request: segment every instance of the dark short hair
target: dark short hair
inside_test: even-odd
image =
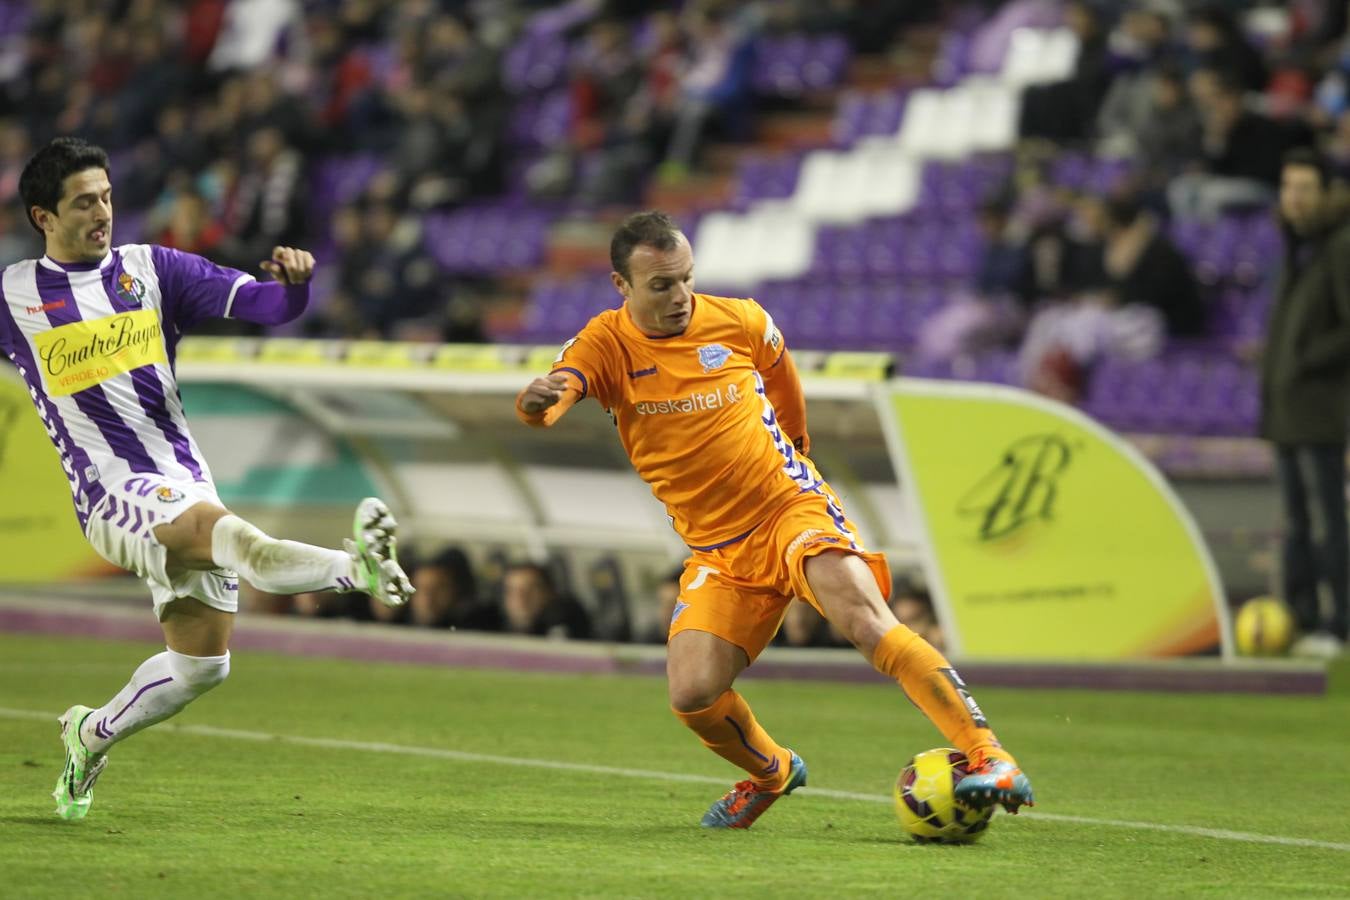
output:
[[[523,560],[510,563],[505,568],[504,575],[519,571],[533,573],[548,594],[553,595],[558,594],[558,587],[553,574],[548,566],[542,563],[528,560]]]
[[[459,547],[449,546],[440,551],[423,563],[424,567],[441,569],[447,573],[461,595],[470,598],[477,597],[477,583],[471,564],[466,554]]]
[[[1286,151],[1282,159],[1282,168],[1291,167],[1299,167],[1310,168],[1317,171],[1320,183],[1324,188],[1329,182],[1330,178],[1326,159],[1314,148],[1310,146],[1298,146]]]
[[[610,257],[613,269],[627,280],[631,280],[629,262],[634,249],[643,244],[664,251],[672,250],[678,245],[679,227],[668,214],[655,210],[631,214],[618,226],[611,240]]]
[[[75,137],[57,137],[37,151],[24,167],[19,180],[19,191],[29,223],[41,233],[41,229],[33,218],[31,210],[35,206],[55,213],[63,192],[64,181],[69,176],[90,168],[100,168],[107,172],[110,168],[108,155],[102,148]]]

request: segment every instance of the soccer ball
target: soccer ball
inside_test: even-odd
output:
[[[1266,596],[1249,599],[1240,608],[1234,622],[1234,638],[1239,653],[1246,656],[1278,656],[1287,652],[1294,636],[1295,629],[1293,615],[1285,602],[1275,597]]]
[[[906,764],[895,784],[894,795],[897,816],[902,826],[915,841],[922,843],[967,843],[976,840],[987,828],[994,811],[993,805],[980,811],[955,799],[954,786],[968,774],[968,762],[963,753],[951,748],[938,748],[919,753]]]

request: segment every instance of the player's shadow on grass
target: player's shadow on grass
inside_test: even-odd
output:
[[[612,835],[618,833],[629,836],[664,837],[687,833],[690,826],[680,823],[637,825],[627,822],[606,823],[600,822],[583,822],[572,819],[565,822],[567,833],[574,835],[585,833],[600,835]],[[501,832],[504,836],[517,837],[535,832],[553,839],[558,838],[560,822],[555,820],[532,820],[498,819],[491,823],[474,823],[474,833]]]
[[[888,837],[871,835],[852,838],[842,838],[846,842],[858,844],[871,844],[898,847],[902,849],[938,852],[969,851],[973,849],[983,847],[983,843],[917,843],[904,836]]]
[[[47,815],[0,815],[0,825],[27,825],[50,826],[72,827],[71,823],[51,814]],[[76,824],[74,827],[81,827]]]

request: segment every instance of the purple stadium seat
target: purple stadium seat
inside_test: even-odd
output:
[[[872,319],[873,307],[869,299],[869,291],[866,286],[854,285],[836,292],[825,333],[829,338],[829,347],[833,349],[858,349],[871,342],[874,330]]]
[[[738,162],[737,177],[737,198],[748,202],[763,199],[777,199],[790,197],[795,190],[802,159],[801,154],[772,155],[760,154],[747,154]]]
[[[756,41],[751,83],[758,93],[784,97],[797,97],[808,91],[834,87],[842,81],[851,53],[845,38],[840,35],[831,34],[815,36],[795,34],[781,37],[764,37]]]
[[[950,87],[956,85],[964,75],[968,74],[968,65],[972,41],[970,35],[957,31],[945,31],[942,37],[938,52],[932,66],[933,81],[937,87]]]
[[[907,99],[907,93],[903,91],[887,90],[876,92],[846,92],[839,103],[833,125],[834,142],[841,147],[852,146],[860,137],[872,135],[893,135],[898,131]]]

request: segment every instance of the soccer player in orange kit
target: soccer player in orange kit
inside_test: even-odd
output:
[[[732,683],[773,638],[793,595],[809,601],[849,639],[878,670],[897,680],[907,695],[969,760],[971,772],[956,785],[957,796],[978,808],[1000,803],[1011,812],[1034,801],[1030,782],[995,736],[958,674],[938,651],[896,620],[886,602],[891,582],[884,556],[864,550],[836,496],[810,462],[804,397],[794,363],[772,318],[755,301],[694,294],[692,247],[671,219],[659,211],[630,215],[616,231],[611,244],[612,279],[625,304],[598,314],[562,350],[548,375],[533,379],[516,398],[517,417],[530,426],[550,427],[575,403],[591,395],[609,411],[636,471],[665,505],[672,525],[691,549],[670,631],[666,660],[672,711],[707,747],[749,774],[711,807],[701,821],[705,827],[747,828],[779,797],[806,783],[807,767],[797,754],[777,743],[761,726]]]

